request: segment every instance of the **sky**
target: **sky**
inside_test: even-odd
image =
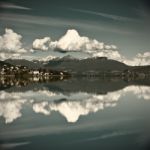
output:
[[[3,60],[9,58],[41,59],[44,60],[58,57],[62,57],[68,54],[78,58],[89,57],[106,56],[111,59],[115,59],[133,65],[139,64],[150,65],[150,32],[149,28],[150,24],[150,0],[83,0],[35,0],[0,0],[0,59]]]

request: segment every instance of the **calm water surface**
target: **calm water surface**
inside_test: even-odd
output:
[[[150,86],[146,84],[146,82],[131,83],[124,81],[118,80],[82,79],[69,79],[62,81],[46,82],[40,83],[36,82],[22,86],[20,85],[4,85],[5,83],[1,84],[0,93],[0,149],[5,150],[9,149],[18,150],[30,150],[34,149],[39,150],[57,150],[61,149],[84,150],[82,149],[91,150],[108,150],[112,149],[129,150],[150,150]]]

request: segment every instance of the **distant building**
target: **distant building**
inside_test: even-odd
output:
[[[44,73],[44,76],[49,76],[49,73]]]
[[[63,72],[60,72],[60,75],[63,76]]]
[[[33,75],[39,75],[39,71],[38,70],[34,70],[33,73]]]
[[[98,59],[103,60],[107,60],[107,57],[97,57]]]

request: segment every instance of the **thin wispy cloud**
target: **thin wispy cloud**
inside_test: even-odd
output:
[[[26,7],[17,5],[12,3],[9,3],[4,2],[0,3],[0,8],[7,9],[13,9],[26,10],[31,10],[31,8]]]
[[[73,143],[75,143],[88,142],[93,141],[102,140],[110,138],[117,138],[121,136],[123,136],[135,134],[141,132],[137,130],[138,131],[134,130],[136,131],[119,131],[113,132],[106,134],[94,137],[92,137],[80,140],[72,142]]]
[[[8,21],[12,23],[10,24],[14,24],[14,26],[18,25],[19,23],[23,23],[32,25],[33,27],[33,24],[40,25],[55,27],[61,27],[72,26],[74,28],[80,28],[88,30],[92,30],[91,29],[98,31],[103,31],[120,34],[127,35],[137,34],[133,30],[129,30],[129,29],[115,27],[113,26],[111,27],[106,24],[105,25],[101,25],[97,20],[92,22],[79,19],[70,19],[62,18],[64,19],[57,17],[47,17],[31,15],[18,14],[14,13],[0,13],[0,21],[4,22]]]
[[[1,148],[7,149],[11,149],[15,148],[19,146],[22,146],[30,144],[30,142],[20,142],[16,143],[8,143],[0,145],[3,147]]]
[[[116,15],[112,14],[102,13],[104,12],[98,12],[86,10],[78,9],[70,8],[68,9],[72,11],[79,12],[89,14],[103,17],[109,19],[117,21],[122,21],[126,22],[127,21],[134,22],[138,22],[139,20],[132,18],[121,16]]]

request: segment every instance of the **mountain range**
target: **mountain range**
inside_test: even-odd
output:
[[[72,74],[80,74],[84,72],[85,73],[96,73],[118,71],[122,72],[123,71],[127,70],[138,71],[143,72],[150,73],[150,66],[129,66],[121,62],[115,60],[109,59],[106,58],[108,57],[99,57],[82,59],[78,59],[74,58],[69,55],[61,58],[54,58],[48,61],[44,61],[36,60],[31,61],[23,59],[8,59],[4,61],[0,61],[0,66],[3,66],[4,64],[19,65],[28,67],[30,69],[38,69],[42,68],[46,69],[61,70],[66,71]]]

